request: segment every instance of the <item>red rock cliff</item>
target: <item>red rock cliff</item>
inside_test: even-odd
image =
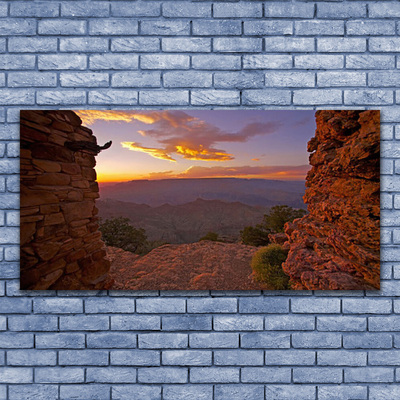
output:
[[[21,273],[20,284],[22,289],[103,289],[106,285],[110,264],[106,257],[105,247],[101,239],[101,234],[98,230],[98,220],[95,199],[99,196],[96,178],[94,153],[73,149],[77,143],[89,143],[92,147],[97,144],[91,130],[82,126],[80,118],[73,111],[21,111],[21,162],[21,212]]]
[[[309,215],[286,225],[289,253],[283,269],[291,278],[293,289],[337,289],[341,290],[362,289],[379,289],[380,275],[380,229],[380,144],[379,111],[317,111],[316,116],[317,127],[315,137],[307,144],[312,168],[307,175],[306,184],[307,188],[304,199],[308,206]]]

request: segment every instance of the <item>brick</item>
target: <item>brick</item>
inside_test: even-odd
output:
[[[192,3],[175,1],[173,2],[167,2],[162,5],[162,13],[164,17],[181,18],[204,18],[211,17],[211,3]]]
[[[336,350],[328,350],[326,351],[318,351],[317,356],[317,364],[325,366],[367,366],[367,353],[365,352],[354,351]]]
[[[265,330],[289,330],[300,331],[315,330],[315,317],[304,316],[296,315],[280,315],[278,316],[267,316],[265,319]]]
[[[239,298],[239,312],[242,313],[285,313],[289,312],[289,300],[286,298],[282,298],[276,297],[272,298],[264,297],[256,297],[252,298]]]
[[[190,399],[203,400],[207,400],[213,397],[213,390],[212,386],[206,385],[189,385],[187,384],[183,386],[181,385],[167,385],[163,387],[163,400],[185,400]]]
[[[236,330],[249,331],[255,331],[263,329],[263,316],[214,316],[214,320],[213,322],[214,326],[214,330],[219,331],[232,331]]]
[[[35,371],[35,382],[42,383],[83,383],[85,379],[84,376],[84,368],[78,367],[69,367],[67,368],[54,367],[50,368],[37,368]]]
[[[162,329],[166,331],[187,331],[194,330],[199,331],[212,329],[212,316],[185,315],[184,315],[182,316],[162,316]]]
[[[389,2],[385,4],[385,3],[380,2],[378,3],[371,3],[369,6],[369,17],[372,18],[389,18],[400,17],[400,4],[399,4],[395,2]]]
[[[243,68],[246,69],[288,69],[292,68],[292,57],[288,55],[243,55]]]
[[[159,330],[161,325],[159,316],[130,315],[118,315],[116,316],[111,316],[111,329],[116,330],[135,330],[139,331],[142,330]]]
[[[194,69],[209,70],[239,70],[241,67],[241,61],[240,56],[234,55],[211,55],[192,55],[192,66]],[[187,62],[187,67],[189,64],[189,59]]]
[[[367,333],[349,334],[343,335],[343,347],[346,348],[364,349],[385,348],[392,348],[392,338],[390,334],[384,333]]]
[[[192,348],[238,348],[239,344],[239,333],[219,333],[211,332],[209,333],[193,333],[189,334],[189,346]]]
[[[58,54],[54,55],[38,55],[38,70],[59,70],[78,69],[82,70],[86,68],[87,60],[85,55],[74,55]]]
[[[11,350],[7,352],[7,364],[11,366],[52,366],[56,365],[57,354],[56,351],[50,350],[25,350]]]
[[[104,52],[108,51],[108,39],[95,37],[93,38],[60,38],[60,51],[65,52]]]
[[[179,333],[151,333],[147,334],[138,334],[139,342],[139,348],[151,349],[155,349],[160,348],[160,349],[167,348],[186,348],[188,344],[188,335]]]
[[[290,348],[290,333],[280,333],[258,332],[253,333],[247,333],[241,334],[241,347],[244,348]]]
[[[303,384],[301,385],[267,385],[265,393],[267,399],[272,398],[283,400],[292,400],[296,398],[304,400],[314,400],[316,395],[316,390],[315,386],[308,386]],[[335,384],[335,388],[337,387]]]
[[[158,54],[156,55],[141,55],[140,60],[140,65],[142,69],[189,69],[189,56],[185,55],[176,55]]]
[[[0,369],[0,383],[6,383],[10,384],[15,383],[29,383],[33,381],[33,369],[24,367],[18,368],[4,367]]]
[[[10,24],[10,20],[6,19],[0,20],[0,36],[5,36],[26,35],[34,35],[36,32],[36,24],[37,24],[35,19],[28,19],[22,18],[24,19],[12,18],[12,24]]]
[[[30,384],[28,385],[9,385],[9,399],[12,400],[25,399],[46,400],[52,398],[58,398],[58,389],[57,385],[44,385]]]
[[[361,53],[366,51],[366,39],[362,38],[317,38],[317,51],[322,52],[327,52],[340,53],[347,52],[345,53],[352,52],[357,53],[357,52]]]
[[[246,3],[243,2],[239,3],[229,3],[231,4],[218,3],[214,4],[213,14],[214,18],[233,18],[254,17],[258,18],[262,17],[262,4],[254,3]]]
[[[255,367],[246,367],[242,369],[241,374],[241,378],[242,382],[247,383],[290,383],[291,379],[291,368],[281,368],[277,369],[275,368]]]
[[[268,37],[264,39],[265,51],[270,52],[283,52],[287,53],[298,52],[311,52],[315,50],[314,38],[290,38],[276,37],[270,38]]]
[[[104,298],[92,298],[85,300],[85,313],[95,313],[97,314],[102,313],[133,313],[135,310],[135,299]]]
[[[377,385],[378,386],[371,385],[369,395],[369,399],[372,400],[381,400],[392,399],[396,398],[400,396],[400,386],[396,386],[390,385],[391,386]]]
[[[67,19],[58,19],[56,20],[40,20],[38,23],[38,33],[41,35],[82,35],[86,33],[86,26],[85,21],[81,21],[77,20],[76,21]]]
[[[106,3],[94,1],[95,2],[87,2],[61,3],[61,16],[66,17],[107,17],[109,14],[109,5]]]
[[[365,4],[353,3],[345,3],[338,6],[333,3],[317,3],[317,18],[330,18],[334,19],[336,18],[340,19],[345,18],[357,18],[366,17],[367,13],[366,6]]]
[[[400,351],[396,350],[373,350],[368,352],[368,361],[369,365],[393,365],[397,366],[400,365]]]
[[[387,314],[391,313],[392,309],[392,305],[390,300],[382,299],[343,299],[342,301],[343,313],[366,314]]]
[[[280,2],[267,2],[264,6],[264,16],[270,18],[314,18],[314,4],[310,3],[301,3],[295,4]]]
[[[111,365],[117,365],[140,366],[156,366],[160,365],[160,354],[158,351],[148,350],[125,350],[112,350],[110,353],[110,359]]]
[[[240,95],[238,92],[227,90],[191,90],[191,104],[194,105],[240,105]]]
[[[60,385],[60,399],[65,400],[76,398],[92,399],[101,400],[106,400],[110,398],[109,394],[110,392],[110,387],[107,385],[97,384],[85,385],[81,385]]]
[[[370,367],[365,367],[363,368],[346,368],[344,371],[344,378],[345,382],[358,383],[364,382],[371,383],[379,383],[394,382],[394,372],[392,368]]]
[[[89,22],[89,35],[134,35],[138,34],[138,22],[133,19],[125,19],[127,20],[110,18],[102,19],[91,19]]]
[[[186,52],[211,52],[211,39],[207,38],[162,38],[162,51],[167,52],[181,52],[184,48]]]
[[[13,17],[55,17],[59,16],[59,6],[57,3],[45,2],[25,3],[27,2],[12,2],[10,5],[10,16]]]
[[[35,314],[65,314],[74,313],[74,314],[83,312],[83,301],[80,299],[56,298],[37,298],[33,300],[33,309]]]
[[[143,90],[139,92],[139,104],[144,105],[189,105],[189,94],[187,90],[177,90],[171,91],[167,90],[163,91],[145,91]],[[180,304],[176,309],[172,306],[170,308],[176,310],[171,312],[182,312]],[[147,309],[143,305],[143,309]],[[143,311],[146,312],[152,312],[150,311]],[[178,300],[183,300],[182,298]],[[163,312],[168,312],[167,310]]]
[[[369,50],[372,52],[394,52],[398,51],[400,44],[400,38],[385,37],[385,38],[374,37],[369,39]]]
[[[284,90],[270,90],[270,91],[254,89],[255,90],[244,90],[242,93],[242,103],[245,105],[264,105],[262,104],[271,105],[289,105],[291,102],[291,95],[290,91]]]
[[[265,350],[265,365],[275,365],[277,366],[286,365],[290,366],[295,365],[314,365],[316,361],[316,352],[307,350]]]
[[[347,105],[359,105],[363,104],[368,105],[384,105],[393,104],[393,93],[391,90],[363,89],[365,90],[344,90],[344,103]]]
[[[184,21],[174,20],[176,21],[164,20],[153,21],[147,20],[143,20],[141,23],[141,28],[140,33],[143,35],[155,35],[159,36],[182,35],[190,35],[190,21]]]
[[[115,332],[101,332],[99,333],[89,333],[87,336],[87,347],[90,348],[135,348],[137,339],[136,338],[136,334],[129,333]]]
[[[221,36],[219,35],[228,36],[232,36],[241,35],[242,31],[242,26],[241,21],[233,20],[194,20],[192,23],[193,35],[202,36]]]
[[[37,104],[46,105],[58,105],[81,104],[86,104],[86,92],[82,90],[83,91],[77,91],[73,90],[69,91],[68,90],[56,91],[52,90],[50,91],[44,91],[38,92],[36,96],[37,100]]]
[[[292,346],[295,348],[341,348],[341,334],[337,333],[308,332],[306,333],[292,333]]]
[[[111,38],[111,51],[116,52],[158,52],[160,49],[160,42],[159,38],[147,37],[129,37],[125,38]]]
[[[317,55],[296,55],[294,61],[295,67],[301,69],[339,69],[343,68],[344,64],[344,55],[323,55],[319,54]]]
[[[347,35],[355,35],[359,36],[366,35],[395,35],[395,21],[369,20],[351,20],[346,22],[346,29]],[[370,4],[369,11],[371,15],[371,6],[375,4]],[[382,3],[379,3],[381,7],[382,9]]]
[[[133,54],[126,55],[124,54],[98,54],[89,56],[89,65],[91,69],[98,70],[108,69],[113,70],[136,69],[138,68],[138,56]]]
[[[241,384],[240,386],[236,385],[215,385],[215,400],[229,399],[234,400],[252,399],[256,400],[260,399],[264,399],[264,387],[261,385],[257,385]]]
[[[262,38],[213,38],[213,50],[216,52],[235,52],[233,53],[242,52],[258,52],[262,51]]]
[[[130,72],[117,72],[112,75],[111,80],[111,85],[114,87],[159,87],[161,81],[160,72],[150,71],[134,71]],[[165,77],[164,82],[165,84]]]
[[[395,61],[393,56],[387,55],[378,55],[371,54],[367,55],[346,55],[346,68],[353,69],[392,69],[395,65]]]
[[[214,364],[217,365],[230,366],[253,365],[264,365],[264,355],[263,351],[259,350],[218,350],[214,352]]]
[[[15,348],[19,349],[24,348],[32,348],[34,344],[34,335],[31,333],[20,333],[0,332],[0,336],[1,346],[4,349],[11,348]]]
[[[81,315],[75,315],[73,316],[60,316],[60,328],[65,331],[72,330],[97,331],[98,330],[109,330],[109,318],[106,316]]]
[[[108,352],[104,350],[60,350],[59,353],[59,365],[86,365],[103,366],[108,365]]]
[[[88,72],[90,73],[81,72],[83,73],[60,73],[60,82],[61,86],[66,87],[105,87],[109,85],[109,77],[108,73],[94,73]]]
[[[333,71],[328,71],[324,72],[317,72],[317,85],[320,87],[331,87],[342,86],[346,87],[351,86],[366,86],[366,72],[355,72],[339,71],[341,72]]]
[[[400,71],[373,71],[375,72],[370,72],[368,75],[368,82],[369,86],[376,87],[389,87],[398,86],[400,83]]]
[[[368,324],[370,332],[371,331],[399,331],[400,329],[400,316],[385,316],[379,317],[381,316],[377,317],[370,317],[368,320]]]
[[[8,40],[8,46],[9,52],[20,53],[18,52],[38,53],[55,52],[57,49],[57,38],[29,37],[10,37]]]
[[[296,383],[342,383],[342,370],[339,368],[304,368],[298,367],[293,369],[293,382]]]
[[[29,314],[31,311],[32,303],[31,299],[25,298],[0,298],[0,313],[5,314]],[[11,231],[7,228],[1,228],[0,233],[4,230],[5,232]]]
[[[292,312],[297,313],[340,313],[340,300],[331,298],[323,299],[321,298],[317,299],[293,298],[291,304]]]
[[[136,383],[136,370],[131,368],[115,367],[110,367],[108,368],[87,368],[86,375],[86,382],[91,383]]]
[[[191,71],[171,71],[163,73],[163,81],[164,87],[184,87],[188,88],[197,87],[212,87],[212,73],[208,72],[196,71],[189,70]],[[159,86],[159,78],[158,80],[158,84],[154,86]]]
[[[25,316],[8,316],[8,322],[9,330],[14,331],[56,331],[58,328],[58,324],[57,317],[53,316],[43,316],[27,315]],[[15,312],[13,308],[12,311]]]
[[[168,350],[162,352],[162,364],[166,365],[199,366],[203,365],[206,366],[212,364],[212,351],[192,350]]]
[[[1,56],[0,63],[0,68],[5,70],[22,69],[26,70],[33,69],[35,64],[35,55],[21,55],[7,54]]]
[[[161,386],[156,386],[140,385],[136,384],[134,385],[120,385],[112,387],[112,398],[120,400],[140,400],[145,398],[148,399],[161,400]]]
[[[287,72],[282,72],[268,71],[265,75],[265,86],[273,88],[274,87],[315,87],[315,73],[293,71]]]
[[[138,382],[143,383],[186,383],[188,380],[188,372],[187,368],[163,367],[153,368],[155,367],[145,368],[146,369],[140,368],[138,370]]]
[[[239,368],[218,367],[206,368],[194,367],[190,369],[190,382],[195,383],[239,383]]]
[[[334,21],[312,20],[306,20],[304,21],[295,21],[295,31],[296,35],[305,36],[311,36],[322,35],[335,36],[344,35],[344,21]]]
[[[160,15],[160,7],[159,3],[142,3],[122,2],[118,2],[111,5],[111,15],[118,17],[152,17]]]
[[[188,299],[187,306],[188,312],[193,313],[233,313],[237,311],[237,300],[233,298],[203,298],[201,299]]]
[[[322,317],[322,316],[317,318],[317,329],[320,331],[365,331],[367,327],[367,322],[365,317],[336,316]]]
[[[244,21],[244,34],[247,35],[293,35],[293,25],[291,21],[267,20],[261,21]]]
[[[367,387],[363,386],[349,385],[337,386],[339,385],[328,386],[318,385],[318,398],[321,400],[335,400],[339,398],[345,400],[359,399],[366,400],[367,398]]]

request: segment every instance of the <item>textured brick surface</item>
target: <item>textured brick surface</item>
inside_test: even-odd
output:
[[[52,0],[48,1],[1,1],[0,9],[0,399],[130,399],[216,399],[277,399],[326,400],[349,399],[384,400],[400,398],[400,302],[394,298],[400,296],[400,108],[400,72],[399,2],[390,0],[374,1],[250,1],[161,1]],[[53,108],[173,108],[344,108],[381,109],[382,237],[381,291],[377,292],[301,292],[297,293],[225,292],[28,292],[19,290],[19,200],[18,169],[19,108]]]

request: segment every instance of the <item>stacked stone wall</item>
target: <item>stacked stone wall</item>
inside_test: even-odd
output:
[[[78,142],[87,142],[96,144],[96,139],[91,130],[83,126],[80,118],[73,111],[49,111],[25,110],[20,113],[21,157],[20,161],[21,189],[20,217],[21,229],[21,289],[101,289],[107,285],[109,262],[106,258],[105,246],[101,239],[95,199],[99,197],[95,166],[95,153],[88,150],[72,150],[69,145]]]

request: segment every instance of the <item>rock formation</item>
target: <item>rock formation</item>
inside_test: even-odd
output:
[[[317,127],[315,137],[309,141],[308,146],[312,168],[307,175],[305,201],[308,206],[309,215],[285,225],[285,232],[289,239],[285,245],[289,248],[288,258],[283,265],[284,271],[290,276],[293,289],[338,289],[342,290],[359,289],[379,289],[380,275],[380,229],[380,146],[379,111],[317,111],[316,116]]]
[[[107,287],[109,264],[98,227],[98,220],[95,199],[99,197],[95,169],[95,152],[68,148],[64,143],[87,142],[96,146],[96,139],[89,128],[81,126],[81,119],[72,111],[30,111],[21,111],[21,210],[21,277],[20,281],[21,289],[101,289]]]

